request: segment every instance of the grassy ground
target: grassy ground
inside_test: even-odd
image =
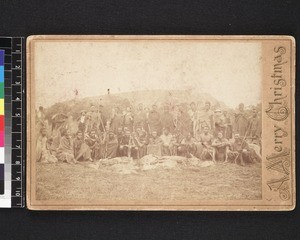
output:
[[[119,200],[212,200],[235,200],[250,199],[252,200],[261,198],[261,164],[257,164],[246,166],[241,166],[233,164],[218,164],[206,167],[188,166],[183,166],[183,164],[171,169],[158,168],[146,171],[141,170],[138,168],[129,174],[120,173],[112,166],[108,166],[100,165],[98,169],[91,168],[89,163],[72,165],[64,163],[48,164],[37,163],[37,199],[42,200],[106,200],[110,199]],[[117,166],[125,168],[125,164]]]

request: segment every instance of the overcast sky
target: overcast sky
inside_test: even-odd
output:
[[[79,97],[98,96],[105,94],[108,88],[112,94],[116,93],[140,90],[153,89],[193,89],[200,92],[206,92],[231,107],[235,107],[242,101],[246,105],[255,104],[260,101],[261,69],[260,59],[261,55],[261,43],[249,42],[240,43],[231,41],[175,41],[169,42],[155,40],[157,41],[118,41],[110,42],[106,41],[98,42],[36,42],[35,47],[35,64],[34,68],[36,85],[36,106],[48,107],[57,102],[69,100],[75,97],[74,89],[78,89]]]

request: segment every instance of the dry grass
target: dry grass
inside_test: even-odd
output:
[[[158,168],[146,171],[141,170],[138,168],[129,174],[119,174],[113,166],[108,166],[100,165],[98,170],[91,168],[88,163],[83,165],[72,165],[64,163],[48,164],[37,163],[37,199],[42,200],[105,200],[109,199],[120,200],[188,200],[228,200],[261,199],[261,164],[250,165],[245,167],[233,164],[218,164],[207,167],[188,166],[184,164],[178,164],[179,166],[172,169],[168,169]],[[126,170],[126,165],[122,165]]]

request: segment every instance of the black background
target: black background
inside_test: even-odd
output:
[[[0,0],[0,36],[26,36],[38,34],[198,34],[202,35],[231,34],[293,35],[297,41],[300,37],[300,9],[298,1],[287,0],[275,1],[266,0],[262,1],[253,0],[249,1],[239,0],[218,1],[214,0],[188,1],[174,1],[152,0],[145,1],[119,0],[54,1],[24,1]],[[35,212],[24,209],[0,209],[0,240],[19,239],[186,239],[300,239],[300,212],[298,206],[293,212],[125,212]],[[299,165],[296,170],[299,174]]]

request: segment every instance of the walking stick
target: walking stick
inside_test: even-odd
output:
[[[245,135],[242,141],[242,145],[243,143],[247,137],[248,132],[250,128],[251,125],[252,127],[252,123],[250,124],[249,125],[246,132],[245,131]],[[238,153],[238,154],[234,160],[234,164],[235,163],[237,159],[240,155],[242,152]]]

